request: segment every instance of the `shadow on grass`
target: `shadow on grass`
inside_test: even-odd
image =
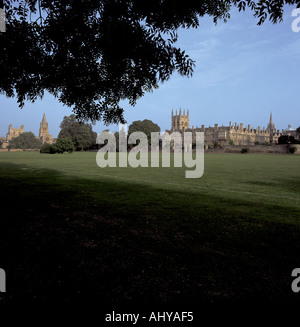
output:
[[[209,195],[156,189],[152,187],[108,180],[98,181],[67,177],[53,170],[29,169],[25,166],[0,164],[0,189],[1,203],[0,236],[1,268],[5,269],[7,276],[7,293],[0,298],[6,302],[25,301],[89,301],[116,304],[129,303],[199,303],[235,301],[287,301],[296,299],[290,288],[291,280],[290,274],[299,261],[300,245],[300,230],[296,218],[300,214],[293,208],[265,206],[256,207],[246,201],[231,201]]]
[[[268,180],[264,181],[265,180],[249,181],[251,180],[244,181],[245,184],[249,184],[260,187],[271,187],[275,190],[276,190],[279,196],[283,192],[281,191],[295,192],[295,198],[297,198],[300,188],[300,178],[292,177],[294,178],[286,178],[282,179],[276,178],[277,179],[272,181]]]

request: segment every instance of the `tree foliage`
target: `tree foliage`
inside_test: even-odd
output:
[[[25,132],[16,137],[9,141],[9,143],[8,148],[15,149],[40,149],[41,145],[41,143],[39,139],[31,132]]]
[[[142,132],[146,134],[149,142],[151,141],[151,132],[160,132],[160,127],[156,124],[149,120],[146,119],[142,121],[134,121],[129,127],[128,133],[129,135],[134,132]]]
[[[91,124],[83,123],[79,122],[74,114],[72,115],[64,117],[62,122],[60,125],[61,130],[58,136],[59,138],[66,137],[71,139],[76,149],[79,150],[87,149],[93,145],[96,142],[97,134],[96,132],[93,132]]]
[[[6,33],[0,33],[0,64],[1,68],[0,91],[10,97],[16,96],[21,108],[25,100],[34,101],[39,97],[43,97],[45,91],[49,92],[65,105],[72,107],[78,119],[102,120],[106,123],[124,122],[123,110],[120,106],[120,100],[128,100],[131,105],[135,104],[138,98],[158,87],[159,83],[168,80],[175,71],[184,76],[192,76],[194,62],[184,51],[176,46],[178,27],[195,28],[199,26],[199,18],[208,14],[216,23],[219,19],[228,20],[231,7],[236,6],[242,11],[248,6],[258,19],[258,24],[263,23],[268,17],[274,24],[281,20],[285,3],[299,6],[300,0],[261,0],[257,2],[249,0],[117,0],[63,0],[59,1],[39,0],[3,0],[6,13]]]
[[[278,144],[295,144],[299,143],[295,140],[294,136],[285,135],[281,135],[278,139]]]

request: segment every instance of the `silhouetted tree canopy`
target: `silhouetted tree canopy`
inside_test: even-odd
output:
[[[34,101],[39,97],[43,97],[45,91],[49,92],[65,105],[72,107],[78,119],[102,120],[106,123],[124,122],[123,110],[120,106],[120,100],[127,100],[134,106],[138,98],[158,87],[159,82],[167,81],[175,70],[183,76],[192,76],[194,61],[187,56],[184,50],[176,47],[177,33],[178,28],[199,27],[199,17],[209,14],[216,23],[218,19],[228,20],[231,6],[236,6],[243,11],[248,6],[258,19],[258,24],[263,23],[268,17],[274,24],[281,20],[285,4],[299,5],[300,0],[263,1],[221,0],[85,0],[25,0],[19,1],[3,0],[6,16],[6,33],[0,33],[0,66],[1,70],[0,91],[10,97],[16,96],[20,107],[24,106],[24,100]]]

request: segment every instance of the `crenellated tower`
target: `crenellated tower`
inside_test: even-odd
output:
[[[19,128],[13,128],[12,124],[9,125],[9,130],[7,134],[6,135],[6,140],[9,141],[16,137],[17,137],[21,134],[24,133],[24,125],[20,125],[22,126]]]
[[[172,131],[176,131],[185,130],[189,128],[189,109],[187,109],[187,114],[185,114],[185,110],[183,110],[183,114],[181,109],[180,107],[179,114],[177,113],[177,109],[175,114],[175,116],[172,108],[172,118],[171,129]]]

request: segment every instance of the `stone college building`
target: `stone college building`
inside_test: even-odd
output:
[[[248,124],[245,128],[243,123],[232,125],[230,121],[228,126],[219,126],[216,124],[212,127],[206,127],[203,125],[201,127],[190,128],[189,117],[189,109],[186,114],[184,109],[182,112],[180,108],[179,113],[174,113],[172,109],[171,124],[171,130],[166,131],[170,133],[175,131],[178,132],[193,132],[193,140],[195,140],[195,132],[204,132],[204,141],[206,146],[213,146],[217,144],[221,146],[226,145],[248,145],[272,143],[278,143],[278,138],[284,134],[288,134],[286,130],[279,131],[275,129],[275,126],[272,118],[272,114],[271,112],[269,122],[267,128],[258,126],[257,130]]]

